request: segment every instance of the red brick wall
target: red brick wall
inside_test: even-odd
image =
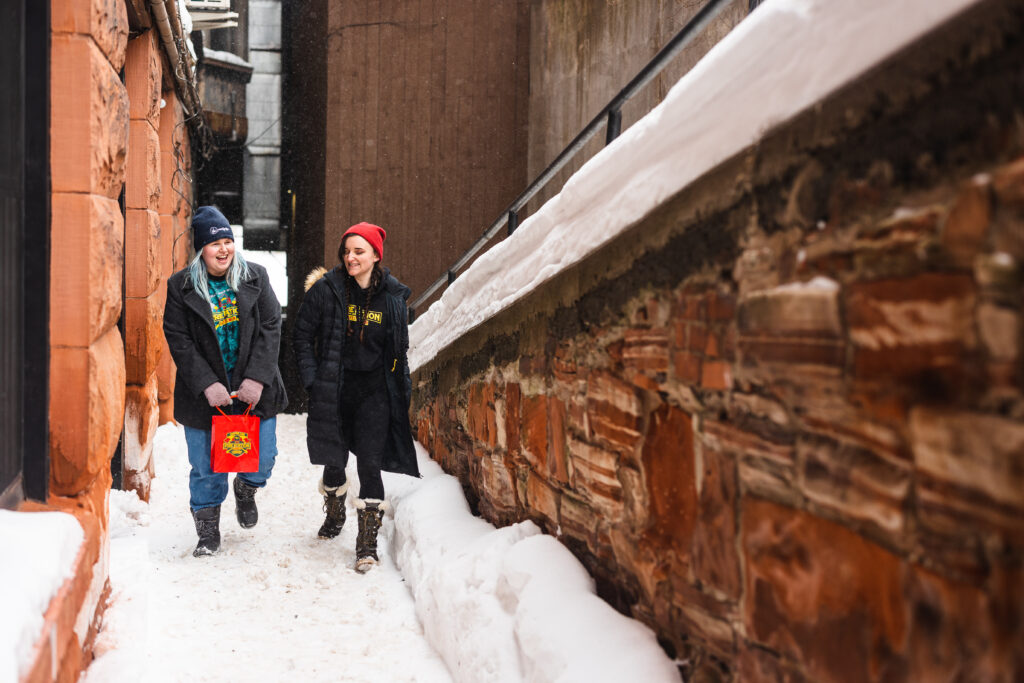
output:
[[[1021,99],[1004,88],[1021,63],[1022,20],[1009,1],[987,3],[697,181],[610,245],[444,350],[414,375],[414,419],[419,439],[448,472],[458,475],[474,508],[497,524],[532,518],[566,544],[594,574],[601,596],[652,626],[690,680],[893,681],[956,680],[1014,681],[1024,674],[1024,366],[1024,135],[1020,133]],[[915,93],[880,106],[883,93]]]

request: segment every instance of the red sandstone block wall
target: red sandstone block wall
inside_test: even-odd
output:
[[[444,467],[461,478],[482,515],[500,524],[530,518],[573,548],[601,581],[617,585],[605,595],[658,629],[679,656],[726,661],[739,680],[773,680],[787,672],[801,680],[912,680],[934,680],[966,665],[983,680],[1010,681],[1020,665],[1011,645],[1020,642],[1020,555],[1024,550],[1024,475],[1024,384],[1022,380],[1021,245],[1008,252],[1010,236],[1024,236],[1024,157],[976,176],[903,198],[898,208],[879,220],[790,236],[792,243],[774,253],[771,282],[735,281],[731,288],[702,274],[674,288],[646,291],[626,301],[617,318],[542,347],[518,346],[534,353],[459,379],[433,395],[421,384],[415,410],[418,438]],[[902,249],[914,254],[927,243],[942,245],[961,224],[962,206],[981,186],[987,202],[970,229],[977,235],[967,269],[881,274]],[[816,247],[784,283],[780,258]],[[845,254],[846,268],[821,267],[837,253]]]
[[[190,169],[191,151],[182,107],[174,90],[161,91],[165,79],[161,42],[155,31],[148,31],[129,41],[125,80],[131,104],[131,115],[125,191],[126,215],[125,302],[125,334],[127,389],[124,449],[124,488],[134,490],[146,501],[154,471],[152,449],[157,425],[173,420],[173,383],[175,371],[161,329],[167,277],[185,265],[191,202]]]
[[[173,366],[161,360],[163,341],[160,325],[166,276],[185,261],[184,240],[172,240],[187,227],[191,189],[187,183],[190,149],[182,109],[173,91],[161,92],[163,64],[156,35],[151,30],[128,42],[128,20],[122,0],[54,0],[51,5],[51,220],[50,497],[45,503],[25,502],[22,511],[59,509],[75,515],[85,529],[85,540],[76,561],[76,571],[50,604],[26,681],[74,681],[89,663],[92,641],[100,624],[108,593],[108,494],[111,485],[110,460],[124,429],[125,485],[147,498],[152,468],[152,441],[161,410],[160,397],[168,401],[173,389]],[[126,216],[117,202],[123,187],[126,201]],[[116,325],[124,314],[125,338]]]
[[[128,143],[128,97],[118,74],[125,62],[127,22],[123,3],[113,0],[51,3],[51,225],[50,496],[45,504],[28,502],[22,510],[60,509],[75,515],[85,529],[85,540],[76,562],[77,571],[50,605],[27,680],[75,680],[86,663],[108,590],[107,499],[111,481],[109,463],[121,432],[124,409],[125,358],[123,341],[116,327],[121,308],[121,284],[124,253],[124,222],[117,201],[123,183]]]
[[[160,275],[157,291],[162,297],[166,297],[165,279],[185,265],[190,244],[189,229],[191,214],[192,189],[190,181],[191,173],[191,152],[190,141],[182,107],[175,92],[172,88],[161,95],[165,104],[160,115],[159,134],[161,191],[158,211],[160,224]],[[173,386],[175,374],[174,364],[161,333],[160,339],[162,346],[157,368],[159,424],[173,421]]]
[[[156,31],[148,31],[129,41],[125,83],[131,104],[125,187],[126,225],[125,301],[124,320],[127,383],[123,461],[124,487],[137,491],[142,499],[148,499],[150,482],[153,474],[152,447],[159,416],[157,370],[164,345],[161,327],[164,294],[159,291],[164,260],[160,250],[163,245],[159,210],[162,188],[159,129],[161,117],[161,47]]]
[[[531,518],[569,547],[594,575],[602,598],[652,626],[690,680],[833,681],[1018,680],[1024,673],[1024,322],[1024,145],[1020,103],[991,96],[1020,64],[1021,51],[992,37],[1021,30],[1020,18],[991,3],[972,18],[933,38],[696,182],[612,244],[452,345],[415,374],[413,413],[419,439],[445,469],[459,477],[474,508],[497,524]],[[878,109],[878,93],[914,91],[917,99]],[[632,264],[620,262],[638,243],[646,246]]]

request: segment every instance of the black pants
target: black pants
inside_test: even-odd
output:
[[[390,409],[383,367],[369,371],[345,370],[339,417],[343,433],[350,452],[357,456],[357,470],[360,482],[359,498],[385,499],[381,474],[384,451],[387,445],[390,422]],[[324,470],[324,484],[331,487],[340,486],[346,481],[344,464],[340,467],[326,466]],[[347,465],[348,452],[343,457]]]

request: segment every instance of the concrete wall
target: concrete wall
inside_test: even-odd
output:
[[[390,3],[326,2],[326,28],[303,21],[288,29],[297,56],[320,44],[317,35],[326,30],[327,131],[296,139],[296,154],[319,155],[318,140],[325,135],[326,178],[320,190],[294,184],[287,168],[283,171],[285,193],[294,192],[298,215],[324,191],[323,205],[314,205],[324,238],[321,254],[296,264],[297,272],[336,262],[337,241],[345,228],[363,219],[378,222],[389,230],[388,265],[418,293],[431,283],[482,234],[520,192],[705,3],[682,0],[643,0],[639,2],[542,1],[511,0],[483,5],[399,0]],[[622,122],[625,128],[663,99],[669,86],[748,13],[748,0],[737,0],[624,109]],[[556,192],[565,177],[603,146],[600,135],[529,208]],[[286,99],[312,110],[321,93],[286,87]],[[285,67],[295,71],[294,84],[308,77],[297,73],[312,64],[308,60]],[[304,245],[292,246],[302,255]]]
[[[474,508],[498,525],[532,518],[567,545],[590,570],[604,599],[652,626],[688,680],[829,681],[1019,680],[1024,673],[1024,476],[1024,315],[1024,114],[1019,77],[1024,17],[1010,0],[987,2],[697,181],[611,244],[457,341],[415,374],[413,411],[419,439],[448,472],[458,475]]]
[[[612,2],[588,0],[538,0],[531,5],[528,174],[531,180],[540,174],[565,147],[705,4],[706,0],[638,0],[628,2]],[[629,102],[622,110],[622,131],[660,103],[671,86],[748,14],[749,0],[734,0],[668,67]],[[604,146],[604,133],[596,136],[563,172],[530,205],[535,206],[557,193],[565,179]]]
[[[485,229],[526,184],[526,140],[528,8],[527,0],[479,3],[397,0],[391,3],[330,1],[327,19],[327,101],[325,243],[319,265],[335,266],[340,236],[349,226],[360,221],[375,222],[389,231],[384,261],[417,292],[435,280]]]

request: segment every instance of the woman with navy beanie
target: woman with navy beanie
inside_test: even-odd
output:
[[[264,267],[249,263],[235,249],[232,230],[225,216],[214,206],[197,207],[191,223],[195,254],[188,266],[168,278],[163,330],[177,369],[174,392],[174,417],[184,428],[191,470],[189,479],[190,507],[199,539],[193,556],[211,555],[220,548],[220,505],[227,497],[228,475],[211,471],[211,425],[218,408],[238,414],[251,405],[252,413],[260,418],[259,472],[237,474],[233,482],[237,520],[242,528],[252,528],[258,521],[255,492],[266,485],[276,460],[276,416],[288,403],[278,364],[281,329],[281,309]]]
[[[408,413],[411,386],[407,361],[408,337],[406,301],[411,291],[381,266],[385,229],[369,223],[360,223],[349,228],[342,237],[338,252],[339,265],[329,271],[319,267],[306,278],[306,293],[296,317],[293,339],[301,380],[309,396],[307,443],[311,463],[324,467],[319,489],[323,497],[326,517],[317,535],[327,540],[338,536],[345,521],[345,499],[349,485],[345,470],[350,450],[355,456],[360,489],[353,502],[357,512],[356,571],[365,572],[378,562],[377,537],[387,506],[381,472],[387,471],[419,476]]]

